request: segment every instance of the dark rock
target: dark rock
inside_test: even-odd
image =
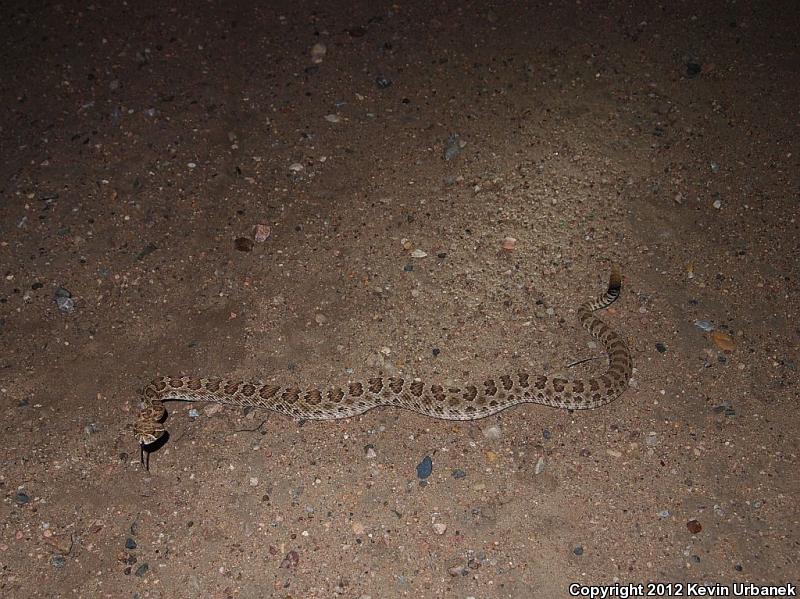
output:
[[[429,456],[425,456],[421,462],[416,466],[417,477],[422,480],[428,478],[432,472],[432,458]]]

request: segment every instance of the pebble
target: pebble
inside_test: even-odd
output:
[[[327,321],[327,317],[323,314],[319,313],[314,316],[315,321],[318,325],[322,325],[326,323]]]
[[[695,518],[687,522],[687,529],[693,534],[697,534],[702,531],[702,525]]]
[[[366,531],[366,528],[364,524],[360,522],[353,522],[351,528],[354,534],[358,536],[364,535]]]
[[[299,562],[299,555],[297,551],[291,550],[286,554],[281,563],[279,567],[293,570],[296,568]]]
[[[661,518],[667,518],[670,516],[670,512],[667,510],[662,510],[658,512],[658,516]]]
[[[427,257],[428,254],[424,251],[420,249],[416,249],[411,252],[411,257],[420,259],[423,258]]]
[[[249,484],[251,487],[255,487],[258,486],[259,482],[259,479],[256,477],[250,477],[249,480]]]
[[[128,550],[133,550],[137,548],[137,544],[133,538],[129,537],[126,540],[125,544],[125,548]]]
[[[647,436],[646,437],[645,441],[648,446],[653,446],[657,445],[658,441],[656,432],[649,432]]]
[[[254,243],[251,239],[244,237],[237,237],[234,242],[235,248],[239,251],[245,252],[249,252],[253,249]]]
[[[711,338],[715,345],[721,349],[725,351],[732,351],[736,349],[736,344],[733,338],[729,335],[719,330],[714,330],[711,335]]]
[[[310,53],[311,55],[311,60],[313,64],[318,64],[322,63],[327,51],[326,45],[322,43],[317,43],[312,46]]]
[[[483,434],[486,439],[496,440],[500,438],[502,434],[500,427],[496,425],[492,425],[483,429]]]
[[[143,577],[147,572],[149,569],[149,565],[146,563],[144,563],[139,566],[135,572],[135,576],[139,577]]]
[[[188,413],[189,417],[193,419],[197,419],[200,415],[199,411],[195,408],[191,408]]]
[[[270,237],[271,233],[271,227],[267,225],[263,224],[255,224],[253,235],[255,242],[262,243]]]
[[[55,292],[54,297],[56,303],[59,310],[66,313],[72,312],[74,310],[75,304],[74,300],[70,291],[62,287],[58,287]]]
[[[514,251],[517,241],[517,239],[513,237],[505,237],[503,241],[502,246],[503,251],[510,252]]]
[[[710,162],[710,167],[712,171],[712,172],[716,173],[719,172],[720,168],[720,165],[717,163],[713,161]]]
[[[327,121],[331,123],[337,123],[341,121],[341,117],[335,114],[328,114],[323,118]]]
[[[610,456],[613,457],[618,458],[622,456],[622,453],[616,450],[608,449],[606,449],[606,453]]]
[[[66,564],[66,560],[64,556],[60,554],[54,554],[50,560],[52,566],[56,568],[63,568]]]
[[[696,320],[694,323],[695,326],[706,332],[714,331],[714,325],[708,321],[704,320]]]
[[[304,166],[300,163],[294,163],[289,166],[289,170],[293,171],[294,172],[299,172],[304,170]]]
[[[434,531],[439,535],[443,535],[446,531],[448,526],[444,523],[440,523],[438,522],[433,524]]]
[[[660,353],[666,353],[667,350],[667,346],[663,343],[658,341],[655,345],[656,350]]]
[[[577,556],[581,556],[584,552],[584,548],[583,547],[579,545],[574,548],[572,552]]]
[[[375,80],[376,84],[379,89],[386,89],[392,85],[392,80],[386,77],[382,76],[378,76]]]
[[[432,466],[433,468],[432,459],[430,456],[425,456],[421,462],[417,465],[416,469],[417,477],[422,480],[428,478],[432,472]]]
[[[469,573],[469,569],[465,566],[461,565],[459,566],[455,566],[448,569],[449,574],[454,577],[465,576]]]
[[[14,500],[18,505],[22,505],[26,504],[30,502],[30,498],[28,494],[24,491],[17,491],[14,496]]]
[[[451,474],[454,479],[461,479],[466,477],[466,473],[464,470],[460,469],[454,469]]]
[[[534,469],[535,474],[538,475],[545,469],[546,463],[544,456],[540,456],[538,459]]]
[[[718,210],[721,209],[722,205],[722,201],[720,199],[716,199],[712,204],[714,208]]]
[[[549,440],[552,438],[552,434],[550,430],[545,429],[542,431],[542,435],[545,440]]]
[[[700,74],[702,70],[702,65],[698,63],[693,61],[686,62],[686,73],[688,77],[693,78]]]
[[[99,431],[99,426],[95,423],[90,423],[84,427],[84,430],[85,434],[90,435],[95,433]]]
[[[458,134],[453,134],[448,137],[444,153],[444,158],[446,161],[450,161],[457,157],[461,153],[462,149],[466,146],[466,142],[462,141]]]
[[[365,455],[367,459],[372,459],[376,458],[377,454],[375,450],[373,445],[369,444],[365,446]]]

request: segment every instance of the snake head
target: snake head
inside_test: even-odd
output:
[[[155,442],[165,434],[166,430],[162,424],[153,420],[138,420],[134,426],[134,436],[141,445],[149,445]]]

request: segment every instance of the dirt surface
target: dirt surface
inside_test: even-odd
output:
[[[0,451],[0,594],[5,597],[567,597],[569,583],[798,583],[798,237],[798,12],[797,3],[614,3],[601,9],[580,2],[519,6],[475,2],[333,3],[140,2],[96,4],[5,2],[0,9],[3,63],[0,183],[0,407],[3,441]],[[629,391],[607,408],[574,414],[529,404],[474,423],[454,423],[382,408],[346,421],[297,423],[267,412],[171,403],[170,436],[144,472],[132,431],[142,386],[158,374],[216,375],[324,386],[386,372],[461,383],[505,371],[589,373],[603,369],[604,356],[574,319],[577,305],[602,291],[612,262],[622,265],[626,282],[621,300],[602,316],[628,339],[636,366]],[[254,242],[254,226],[270,236]]]

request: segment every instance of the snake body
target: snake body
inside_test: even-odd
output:
[[[379,376],[326,389],[289,386],[228,379],[161,376],[149,383],[142,391],[143,408],[134,427],[134,434],[143,449],[159,440],[166,432],[163,421],[166,417],[165,401],[213,402],[228,405],[265,408],[296,419],[329,420],[352,417],[379,406],[393,406],[410,410],[435,418],[451,420],[477,420],[522,403],[534,403],[572,410],[596,408],[612,401],[627,389],[632,371],[631,353],[621,336],[594,315],[595,311],[609,307],[619,296],[622,284],[619,270],[613,269],[607,289],[601,296],[580,306],[576,314],[584,328],[603,345],[610,361],[605,372],[596,377],[571,379],[528,373],[502,374],[479,382],[458,386],[449,386],[394,376]]]

